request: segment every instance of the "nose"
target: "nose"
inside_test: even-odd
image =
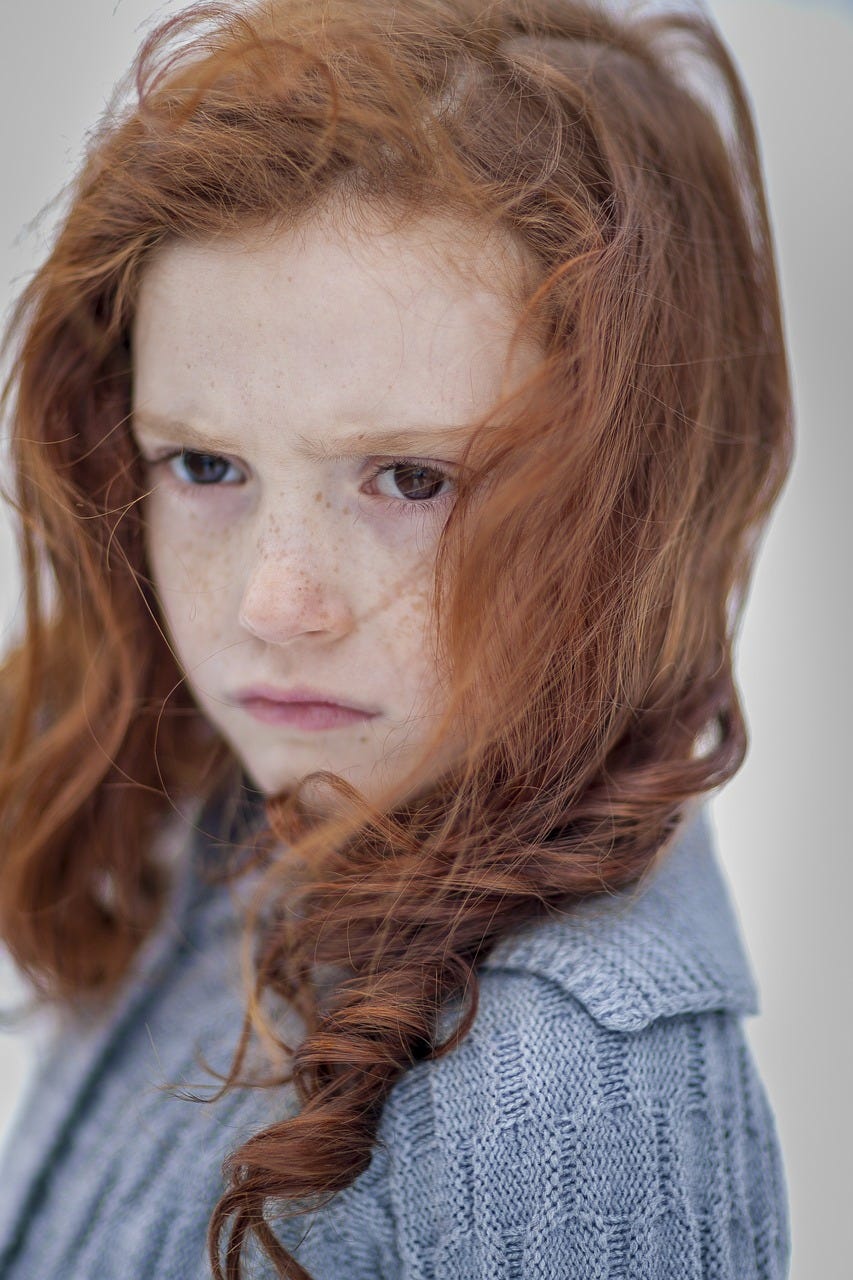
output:
[[[278,549],[268,546],[260,548],[251,569],[242,598],[239,613],[239,625],[267,644],[281,646],[306,635],[331,641],[341,638],[353,629],[355,618],[347,592],[335,567],[307,557],[304,548],[301,553],[292,548],[284,551],[279,543]]]

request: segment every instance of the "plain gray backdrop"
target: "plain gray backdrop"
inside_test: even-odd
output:
[[[775,230],[796,392],[798,441],[794,468],[763,545],[738,649],[739,680],[751,735],[750,755],[738,776],[712,803],[718,845],[760,988],[763,1013],[745,1025],[778,1121],[790,1191],[794,1253],[792,1280],[839,1280],[850,1275],[848,1205],[853,1188],[850,1110],[849,957],[851,881],[847,819],[851,752],[850,492],[853,463],[851,440],[853,255],[849,246],[853,221],[853,8],[843,3],[794,3],[790,0],[719,0],[709,5],[743,73],[756,115]],[[76,168],[84,138],[150,25],[183,5],[142,0],[3,0],[0,16],[0,109],[4,196],[0,210],[0,304],[5,310],[44,252],[53,223],[51,211],[33,222]],[[0,1139],[5,1131],[38,1043],[27,1036],[0,1035]],[[0,508],[0,646],[17,618],[20,584],[8,514]],[[18,991],[8,960],[0,956],[0,998]]]

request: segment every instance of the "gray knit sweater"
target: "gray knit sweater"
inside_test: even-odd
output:
[[[742,1016],[758,1013],[756,989],[715,852],[707,813],[698,811],[642,889],[590,900],[568,918],[526,927],[499,945],[480,966],[481,1000],[472,1033],[446,1058],[418,1063],[395,1086],[385,1104],[371,1166],[313,1217],[292,1219],[274,1228],[316,1280],[702,1280],[780,1280],[788,1274],[790,1242],[786,1186],[774,1117],[743,1033]],[[240,1017],[239,918],[232,892],[204,882],[212,842],[198,835],[184,855],[167,919],[143,950],[120,998],[105,1016],[61,1023],[16,1120],[0,1175],[0,1277],[4,1280],[199,1280],[210,1275],[205,1246],[207,1221],[222,1189],[220,1165],[227,1152],[262,1126],[293,1111],[290,1089],[238,1090],[211,1104],[189,1101],[163,1084],[202,1089],[211,1082],[193,1059],[197,1049],[220,1071],[229,1067]],[[248,1275],[266,1280],[275,1272],[250,1250]],[[216,805],[201,814],[198,824],[209,832]]]

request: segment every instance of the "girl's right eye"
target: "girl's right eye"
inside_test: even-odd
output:
[[[190,487],[216,486],[223,483],[223,469],[232,466],[224,457],[187,449],[181,449],[172,451],[160,457],[148,460],[148,466],[152,467],[165,465],[177,460],[184,474],[177,473],[172,467],[172,474],[180,481]],[[235,483],[242,483],[241,479]]]

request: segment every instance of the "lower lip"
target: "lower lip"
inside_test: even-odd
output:
[[[374,718],[372,714],[330,703],[318,702],[287,703],[258,698],[245,700],[241,704],[254,718],[265,723],[284,724],[307,730],[325,730],[345,727]]]

